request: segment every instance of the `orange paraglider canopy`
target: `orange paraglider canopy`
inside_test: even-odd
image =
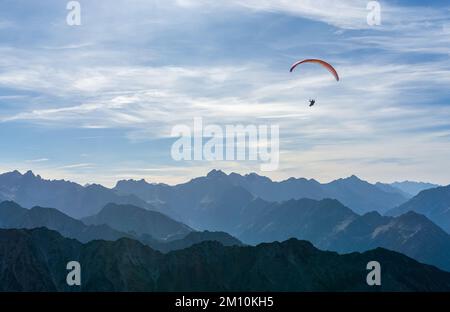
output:
[[[301,64],[306,63],[316,63],[321,65],[327,69],[335,78],[338,82],[340,80],[339,76],[337,72],[332,65],[322,60],[316,59],[304,59],[306,60],[299,61],[293,64],[290,70],[290,72],[293,72],[296,67]]]

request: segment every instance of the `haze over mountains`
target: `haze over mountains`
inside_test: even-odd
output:
[[[30,209],[24,208],[13,202],[5,201],[0,204],[0,228],[7,229],[22,229],[20,228],[30,229],[42,227],[57,231],[64,236],[70,238],[74,238],[82,242],[86,242],[97,239],[110,240],[116,240],[123,237],[131,237],[131,235],[116,230],[104,224],[100,225],[87,226],[82,222],[68,216],[56,209],[50,208],[34,207]]]
[[[50,245],[63,240],[43,230],[14,232],[13,229],[28,229],[45,228],[56,231],[64,237],[77,240],[68,242],[80,250],[88,248],[91,256],[95,256],[89,246],[105,247],[105,253],[96,254],[101,260],[117,248],[130,248],[138,253],[136,262],[157,267],[158,274],[163,271],[169,275],[188,274],[183,264],[195,266],[189,257],[202,257],[224,269],[224,265],[218,258],[237,257],[238,264],[230,269],[240,274],[252,260],[258,268],[260,264],[277,267],[278,263],[267,263],[251,254],[255,251],[259,258],[267,248],[276,253],[281,252],[279,259],[293,257],[292,250],[279,247],[295,244],[302,250],[310,252],[312,247],[293,242],[292,238],[310,241],[316,248],[344,253],[373,251],[380,247],[399,252],[420,262],[433,265],[443,270],[450,271],[450,241],[449,228],[450,186],[427,189],[412,197],[412,191],[431,186],[427,184],[406,182],[404,189],[388,184],[371,184],[354,176],[324,184],[311,180],[292,178],[279,183],[255,174],[241,175],[214,170],[207,175],[179,185],[151,184],[141,180],[119,181],[112,190],[99,185],[83,186],[63,180],[55,181],[45,180],[29,171],[23,175],[16,171],[0,175],[0,228],[11,230],[7,235],[20,233],[19,238],[31,239],[30,248],[35,248],[36,232],[44,235],[44,254],[29,254],[37,266],[46,265],[45,251],[53,252]],[[303,287],[293,282],[287,289],[316,289],[316,279],[331,289],[336,286],[324,276],[313,276],[296,265],[291,268],[311,283]],[[129,286],[125,280],[106,280],[97,284],[91,284],[92,289],[143,289],[143,283]],[[266,279],[273,276],[253,276],[250,270],[245,278],[255,279],[241,286],[256,289],[267,286],[283,290],[279,282],[266,286]],[[327,264],[344,259],[343,266],[352,257],[320,252],[320,261]],[[12,263],[8,261],[6,269],[15,287],[26,282],[13,276],[17,270]],[[168,289],[172,286],[145,276],[139,282],[152,284],[156,289]],[[201,286],[229,289],[230,284],[215,284],[207,278]],[[227,249],[226,246],[256,245],[263,242],[271,243],[250,249]],[[216,267],[208,268],[202,274],[212,274],[225,281]],[[184,287],[199,287],[173,277],[179,283],[175,289],[189,289]],[[394,284],[403,289],[421,289],[395,280]],[[157,252],[169,253],[175,250],[183,250],[176,256],[163,256]],[[360,291],[360,286],[349,283],[341,287]],[[52,280],[47,286],[51,289],[62,287]],[[160,263],[160,261],[175,261],[170,268]],[[416,269],[428,272],[425,266],[416,265]],[[143,244],[152,249],[146,250],[139,244]],[[285,241],[281,246],[273,241]],[[45,242],[46,239],[55,239],[55,242]],[[136,267],[137,273],[145,269]],[[349,267],[348,274],[355,274]],[[144,254],[149,258],[139,259]],[[54,208],[41,208],[45,205]]]
[[[434,188],[422,191],[416,196],[407,202],[388,211],[387,215],[397,216],[408,211],[414,211],[426,216],[449,233],[450,233],[450,185],[448,186]]]
[[[233,187],[242,187],[254,196],[269,201],[283,201],[293,199],[309,198],[318,200],[328,198],[336,199],[357,213],[363,213],[371,211],[378,211],[382,213],[405,202],[409,199],[400,192],[387,191],[354,176],[344,179],[340,179],[323,184],[313,180],[291,178],[280,182],[275,182],[266,177],[255,174],[241,175],[234,173],[227,175],[221,171],[213,170],[205,177],[196,178],[186,183],[173,186],[162,184],[150,184],[143,181],[119,181],[114,189],[120,194],[125,195],[133,194],[151,203],[166,203],[173,207],[178,207],[187,201],[189,205],[199,206],[210,198],[218,197],[217,193]]]
[[[280,182],[275,182],[266,177],[255,174],[241,175],[234,173],[227,175],[221,171],[213,170],[206,176],[193,179],[189,182],[173,186],[162,184],[150,184],[143,180],[137,181],[131,180],[118,182],[114,189],[110,189],[96,184],[85,186],[63,180],[45,180],[30,171],[23,174],[16,171],[0,174],[0,201],[11,200],[27,208],[37,206],[57,208],[71,217],[80,218],[91,216],[97,213],[108,203],[127,204],[161,212],[181,221],[188,219],[185,207],[189,205],[191,210],[200,209],[209,202],[213,201],[227,190],[236,187],[240,187],[246,190],[254,197],[258,197],[267,201],[283,201],[293,199],[309,198],[318,200],[328,198],[336,199],[357,213],[361,214],[372,211],[383,213],[406,202],[412,196],[408,193],[413,188],[417,189],[424,188],[430,184],[408,182],[402,183],[396,183],[397,187],[386,184],[371,184],[354,176],[344,179],[340,179],[324,184],[311,180],[291,178]],[[402,191],[402,185],[406,185],[404,189],[409,191]],[[186,222],[192,226],[196,225]]]
[[[151,211],[131,205],[119,205],[112,203],[108,203],[101,211],[95,215],[81,219],[86,225],[100,225],[104,224],[121,231],[132,234],[138,237],[145,235],[162,240],[171,240],[184,237],[189,233],[193,231],[193,229],[182,223],[174,220],[163,214],[155,211]]]
[[[240,233],[235,234],[244,242],[254,244],[262,242],[281,241],[294,238],[311,241],[316,247],[325,250],[331,250],[343,253],[369,250],[374,248],[381,247],[400,252],[422,262],[435,265],[450,272],[450,235],[437,226],[424,216],[413,212],[409,212],[397,217],[385,217],[376,212],[372,212],[361,216],[344,206],[336,200],[326,200],[318,201],[306,199],[267,204],[262,213],[251,222],[243,222]]]
[[[63,237],[56,232],[41,228],[32,230],[0,230],[0,291],[216,291],[450,291],[450,273],[417,262],[403,255],[383,249],[377,249],[362,254],[356,253],[341,255],[316,249],[308,242],[292,239],[282,243],[265,244],[254,247],[226,247],[216,242],[207,242],[164,255],[136,241],[123,239],[114,242],[96,241],[85,244]],[[383,284],[375,288],[367,285],[366,278],[367,273],[366,264],[376,258],[383,263]],[[66,282],[66,264],[74,259],[83,264],[83,281],[80,287],[69,287]]]
[[[293,200],[280,203],[272,203],[257,199],[253,200],[247,193],[248,202],[238,210],[234,211],[235,215],[227,220],[228,231],[246,243],[255,244],[263,242],[282,241],[294,238],[311,241],[318,248],[346,253],[356,251],[365,251],[378,247],[382,247],[403,253],[415,259],[450,271],[450,236],[424,216],[411,212],[395,218],[382,216],[375,212],[360,216],[336,200],[329,199],[318,201],[309,199]],[[212,231],[196,232],[191,228],[160,213],[129,205],[108,204],[96,215],[79,220],[74,219],[55,209],[36,207],[29,209],[23,208],[13,202],[2,202],[0,206],[0,228],[31,228],[45,227],[57,231],[66,237],[76,239],[83,243],[98,239],[112,241],[124,237],[135,239],[157,250],[166,251],[184,248],[203,241],[210,240],[218,241],[225,245],[241,245],[240,241],[225,232],[220,232],[220,226],[212,227]],[[227,193],[214,210],[226,210],[228,203],[237,201],[232,196],[237,192]]]
[[[440,187],[440,185],[430,183],[418,182],[408,181],[406,181],[402,182],[395,182],[389,185],[400,190],[412,196],[416,196],[418,194],[422,191],[433,188]]]
[[[9,200],[14,201],[24,207],[29,208],[36,206],[49,207],[55,208],[74,218],[79,218],[89,216],[99,212],[106,204],[113,202],[119,204],[131,204],[145,208],[151,208],[146,202],[133,195],[118,195],[113,191],[100,185],[95,184],[84,187],[76,183],[63,180],[45,180],[29,171],[23,174],[17,171],[6,173],[0,175],[0,197],[4,200]]]
[[[109,204],[98,214],[102,216],[108,215],[105,220],[115,220],[119,216],[123,221],[122,230],[125,226],[137,230],[121,231],[104,222],[97,225],[88,225],[79,220],[74,219],[55,209],[51,208],[34,207],[30,209],[26,209],[13,202],[0,202],[0,229],[31,229],[44,227],[58,232],[65,237],[75,239],[83,243],[98,240],[114,241],[123,238],[128,238],[138,240],[154,249],[166,252],[173,250],[186,248],[197,243],[205,241],[217,241],[226,246],[243,245],[240,241],[225,232],[197,232],[184,225],[158,213],[129,205],[123,205]],[[145,232],[138,231],[143,221],[149,226]],[[93,216],[92,220],[98,220],[97,216]],[[132,226],[134,221],[137,226]],[[135,211],[139,211],[138,216]]]

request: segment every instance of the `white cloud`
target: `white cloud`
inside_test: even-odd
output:
[[[36,159],[28,160],[25,162],[36,163],[48,162],[50,160],[47,158],[40,158]]]
[[[5,103],[30,92],[30,101],[15,109],[0,109],[0,122],[22,122],[62,128],[107,128],[122,129],[129,140],[135,142],[167,137],[175,123],[191,124],[194,117],[202,116],[207,123],[225,124],[248,123],[280,123],[282,138],[282,169],[275,177],[294,175],[316,177],[325,180],[354,173],[383,179],[383,175],[415,179],[404,175],[414,172],[442,183],[450,173],[445,167],[450,156],[448,145],[449,108],[441,103],[429,104],[450,84],[450,68],[447,57],[426,61],[408,58],[412,52],[448,55],[450,44],[448,11],[422,7],[402,8],[382,2],[383,26],[369,29],[366,23],[366,1],[317,1],[259,0],[205,1],[179,0],[170,4],[166,1],[134,1],[132,7],[126,2],[119,2],[108,10],[85,11],[94,25],[75,33],[75,40],[67,40],[67,31],[56,34],[40,48],[20,49],[13,45],[0,47],[0,86],[18,93],[0,98]],[[343,79],[338,84],[321,68],[307,67],[291,75],[287,70],[292,52],[276,51],[274,58],[286,57],[286,68],[274,68],[272,61],[253,63],[245,58],[233,61],[226,65],[213,57],[221,39],[211,40],[209,65],[201,65],[175,60],[177,65],[160,64],[161,50],[153,49],[154,39],[170,30],[187,27],[186,20],[194,21],[193,31],[207,32],[208,22],[236,11],[257,14],[269,12],[284,14],[326,23],[344,31],[338,38],[330,60],[338,69]],[[173,179],[183,179],[188,175],[202,174],[216,166],[241,172],[257,170],[259,164],[201,163],[188,166],[186,170],[174,170]],[[76,169],[88,169],[92,164],[82,162],[43,170],[59,176],[83,177]],[[150,171],[156,164],[141,164],[142,171],[133,170],[137,165],[123,167],[135,178],[140,174],[166,179],[163,172]],[[316,97],[318,105],[312,109],[307,108],[307,99]],[[114,179],[113,174],[96,168],[97,175]],[[118,21],[135,21],[124,23],[108,23],[119,13]],[[404,155],[419,161],[421,166],[413,165]],[[359,49],[369,51],[350,55],[344,53]],[[139,46],[141,38],[148,40],[148,46]],[[177,46],[169,46],[165,51],[172,52]],[[336,165],[336,159],[349,159]],[[372,162],[377,157],[386,161]],[[181,42],[169,37],[173,44]],[[384,57],[378,49],[388,52]]]
[[[448,9],[439,9],[426,6],[409,7],[392,5],[386,1],[377,1],[380,5],[382,20],[382,24],[376,27],[368,25],[367,21],[367,17],[370,11],[367,7],[370,1],[366,0],[304,0],[300,1],[284,0],[238,0],[220,1],[198,0],[177,0],[176,4],[184,8],[199,9],[206,7],[210,9],[226,9],[237,8],[246,9],[257,12],[266,12],[281,13],[302,18],[323,22],[342,29],[367,29],[389,31],[403,29],[405,30],[413,28],[417,29],[423,26],[438,22],[448,20]]]
[[[104,83],[96,86],[100,91],[93,91],[89,85],[77,86],[79,100],[90,102],[61,107],[35,109],[3,117],[3,122],[20,120],[55,125],[93,128],[118,127],[139,130],[149,137],[163,137],[168,135],[172,126],[181,123],[191,123],[194,117],[201,116],[209,123],[239,123],[264,122],[281,123],[287,136],[302,134],[311,138],[353,136],[357,133],[370,136],[380,124],[391,131],[402,131],[447,124],[448,110],[438,107],[423,105],[417,97],[417,92],[424,94],[443,88],[450,82],[450,69],[446,62],[415,64],[393,64],[381,62],[377,63],[336,64],[343,78],[338,84],[325,72],[320,69],[298,73],[274,73],[271,68],[258,65],[247,65],[227,68],[177,67],[144,68],[132,67],[90,68],[91,75],[102,77]],[[57,75],[54,79],[63,86],[75,86],[77,77],[88,77],[83,68],[79,73]],[[305,104],[307,99],[318,95],[318,107],[312,112]],[[52,85],[51,78],[46,81]],[[68,95],[73,92],[67,88]]]
[[[79,168],[89,169],[95,167],[95,164],[87,163],[78,163],[76,164],[71,164],[62,166],[57,168],[58,169],[81,169]]]

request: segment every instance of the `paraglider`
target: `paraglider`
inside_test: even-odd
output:
[[[338,74],[334,67],[328,63],[322,60],[316,59],[307,59],[305,60],[299,61],[295,63],[291,66],[290,72],[293,72],[296,68],[298,66],[305,63],[314,63],[319,64],[328,70],[334,77],[338,82],[340,79]]]
[[[337,72],[332,65],[322,60],[316,59],[304,59],[306,60],[299,61],[295,63],[291,66],[290,70],[291,74],[297,67],[298,66],[305,63],[315,63],[320,65],[327,69],[334,77],[336,81],[340,80],[339,76]],[[311,107],[315,105],[316,101],[317,100],[311,99],[309,101],[309,107]]]

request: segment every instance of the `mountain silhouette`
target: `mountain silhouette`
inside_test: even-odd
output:
[[[264,208],[265,211],[253,219],[253,222],[243,222],[242,231],[239,236],[243,241],[254,244],[263,242],[282,241],[292,238],[297,238],[310,241],[316,244],[321,241],[328,241],[336,232],[339,226],[344,226],[356,219],[358,215],[338,201],[329,199],[318,201],[310,199],[302,199],[298,200],[291,200],[281,203],[271,203]]]
[[[113,191],[100,185],[94,184],[85,187],[75,183],[63,180],[45,180],[29,171],[22,175],[19,171],[0,174],[0,198],[14,201],[24,207],[29,208],[36,206],[47,207],[54,207],[68,215],[75,218],[79,218],[92,215],[98,212],[107,204],[112,202],[122,204],[132,204],[149,209],[156,209],[134,195],[128,195],[122,196],[118,195]]]
[[[119,194],[127,195],[128,192],[132,191],[134,195],[142,197],[145,201],[153,203],[157,202],[162,203],[172,208],[166,212],[171,217],[181,220],[185,223],[194,228],[201,230],[214,230],[232,233],[241,208],[250,202],[255,197],[245,189],[230,183],[229,179],[218,171],[213,171],[205,177],[196,178],[187,183],[174,186],[170,186],[159,184],[150,184],[143,181],[119,181],[114,189]]]
[[[2,202],[0,205],[0,228],[7,229],[31,229],[43,227],[56,231],[65,237],[75,239],[83,243],[89,242],[95,240],[115,241],[121,238],[132,238],[138,240],[156,250],[164,252],[190,247],[194,244],[206,241],[217,241],[225,246],[242,245],[240,241],[226,233],[220,232],[188,232],[184,237],[180,232],[180,227],[184,229],[186,226],[179,224],[175,221],[165,220],[170,225],[163,229],[164,223],[158,225],[159,230],[156,234],[163,232],[165,237],[172,237],[172,241],[167,241],[156,238],[147,233],[139,235],[134,231],[122,232],[105,224],[93,225],[86,225],[81,221],[70,217],[55,209],[51,208],[34,207],[30,209],[26,209],[13,202]],[[130,214],[137,209],[132,206],[123,206],[119,209],[130,209]],[[158,222],[162,217],[156,213],[156,219],[152,222]],[[147,215],[147,220],[151,217]]]
[[[121,195],[135,195],[151,203],[164,203],[171,207],[184,222],[191,225],[189,218],[192,215],[185,210],[201,210],[206,204],[216,200],[225,192],[232,188],[240,187],[246,190],[254,197],[258,197],[268,201],[283,201],[294,199],[306,198],[319,200],[329,198],[338,200],[357,213],[363,213],[374,211],[384,212],[407,201],[409,197],[405,197],[401,192],[386,191],[381,188],[353,176],[323,184],[313,180],[291,178],[280,182],[273,181],[266,177],[260,176],[254,173],[246,175],[241,175],[234,173],[228,175],[218,170],[212,170],[207,176],[196,178],[188,182],[174,186],[170,186],[163,184],[150,184],[142,180],[138,181],[129,180],[118,182],[114,189]],[[201,227],[203,224],[195,224]]]
[[[424,191],[404,204],[390,211],[394,217],[384,216],[377,212],[359,214],[338,200],[327,198],[319,200],[305,198],[282,201],[282,198],[296,195],[303,196],[320,197],[328,195],[347,201],[357,197],[355,202],[367,200],[365,209],[373,204],[378,193],[403,197],[402,192],[389,185],[373,185],[354,176],[324,184],[311,180],[293,178],[280,182],[274,182],[257,174],[241,175],[234,173],[228,175],[219,170],[213,170],[206,176],[193,179],[186,183],[173,186],[162,184],[150,184],[142,180],[119,181],[114,189],[108,189],[98,185],[83,187],[72,182],[44,180],[30,171],[23,175],[16,171],[0,175],[0,195],[6,198],[19,198],[26,202],[59,202],[63,205],[55,209],[36,207],[25,209],[11,202],[0,204],[0,228],[29,228],[44,227],[57,231],[66,237],[76,239],[83,243],[98,240],[114,241],[123,237],[134,239],[163,252],[188,247],[199,242],[213,240],[226,245],[242,245],[238,239],[249,244],[287,240],[293,238],[311,241],[318,248],[340,252],[364,251],[380,247],[400,252],[419,261],[437,266],[445,270],[450,270],[449,235],[429,220],[430,219],[445,229],[449,204],[448,186]],[[85,212],[95,210],[94,214],[78,220],[61,212],[79,209]],[[77,196],[81,194],[82,200],[70,203],[68,209],[64,204]],[[123,204],[127,199],[141,203],[142,207],[132,204]],[[112,198],[113,202],[100,206],[107,198]],[[94,202],[84,207],[84,201],[90,199]],[[270,201],[256,194],[271,198],[281,201]],[[154,208],[163,212],[148,210]]]
[[[23,208],[14,202],[7,201],[0,203],[0,228],[7,229],[21,229],[19,228],[30,229],[44,227],[58,232],[65,237],[76,239],[81,242],[87,242],[98,239],[113,241],[125,237],[133,237],[128,234],[112,228],[105,224],[88,226],[82,222],[68,216],[56,209],[50,208],[34,207],[30,209]]]
[[[378,182],[374,185],[383,191],[386,192],[390,193],[399,194],[403,197],[407,199],[409,199],[413,197],[414,195],[411,194],[403,191],[403,190],[394,186],[392,185],[394,184],[390,184]]]
[[[424,215],[441,227],[448,233],[450,233],[450,184],[449,186],[433,188],[421,192],[407,202],[397,207],[390,210],[385,214],[395,216],[405,213],[409,211],[413,211]]]
[[[156,240],[148,236],[144,235],[140,237],[140,241],[147,245],[153,249],[166,253],[172,251],[185,249],[197,244],[205,242],[217,242],[224,246],[245,246],[242,242],[227,233],[223,232],[214,232],[206,231],[200,232],[194,231],[196,232],[191,232],[181,239],[177,239],[169,241],[163,241]]]
[[[255,247],[226,247],[216,242],[205,242],[183,250],[171,252],[165,255],[136,241],[124,238],[114,242],[96,241],[85,244],[63,237],[56,232],[42,228],[31,230],[0,230],[0,291],[264,291],[450,291],[450,274],[431,266],[425,265],[398,253],[379,248],[368,252],[342,255],[332,252],[320,251],[307,242],[293,239],[280,243],[261,244]],[[77,261],[81,264],[82,276],[82,283],[80,287],[69,287],[66,282],[66,264],[70,261]],[[371,261],[378,261],[382,266],[382,286],[369,287],[366,282],[367,263]]]
[[[433,188],[440,187],[440,185],[429,183],[420,182],[408,181],[405,181],[401,182],[396,182],[389,184],[392,186],[406,193],[411,195],[411,197],[415,196],[421,192],[422,191]]]
[[[263,208],[264,212],[241,226],[241,231],[236,236],[246,243],[253,244],[277,240],[282,241],[293,237],[299,239],[311,241],[315,246],[321,249],[342,252],[364,251],[376,248],[382,247],[403,253],[419,261],[435,265],[450,272],[450,236],[444,231],[424,216],[413,212],[409,212],[395,218],[383,216],[376,212],[368,213],[360,216],[336,200],[326,200],[318,201],[307,199],[301,200],[291,200],[286,202],[266,204]]]
[[[147,235],[160,240],[168,240],[185,237],[189,233],[193,231],[193,229],[182,223],[174,220],[163,214],[155,211],[151,211],[132,205],[122,205],[111,203],[109,203],[96,215],[88,217],[82,219],[83,222],[89,225],[98,225],[105,224],[120,231],[132,234],[138,237],[142,235]]]
[[[241,175],[234,173],[228,175],[219,170],[213,170],[206,176],[193,179],[189,182],[173,186],[162,184],[151,184],[144,181],[126,180],[118,182],[113,190],[97,184],[82,186],[76,183],[63,180],[46,180],[30,171],[23,174],[17,171],[6,173],[0,175],[0,201],[12,200],[24,207],[29,208],[36,206],[56,208],[70,216],[78,219],[96,214],[108,203],[129,204],[147,209],[161,212],[175,219],[194,227],[207,229],[207,226],[198,221],[191,215],[190,211],[201,210],[209,203],[215,201],[231,188],[241,187],[248,191],[253,197],[259,197],[267,201],[282,201],[293,199],[309,198],[318,200],[328,198],[337,199],[352,210],[360,214],[376,210],[382,213],[407,201],[408,197],[406,193],[396,192],[364,181],[354,176],[323,184],[313,180],[291,178],[280,182],[276,182],[256,174]]]

